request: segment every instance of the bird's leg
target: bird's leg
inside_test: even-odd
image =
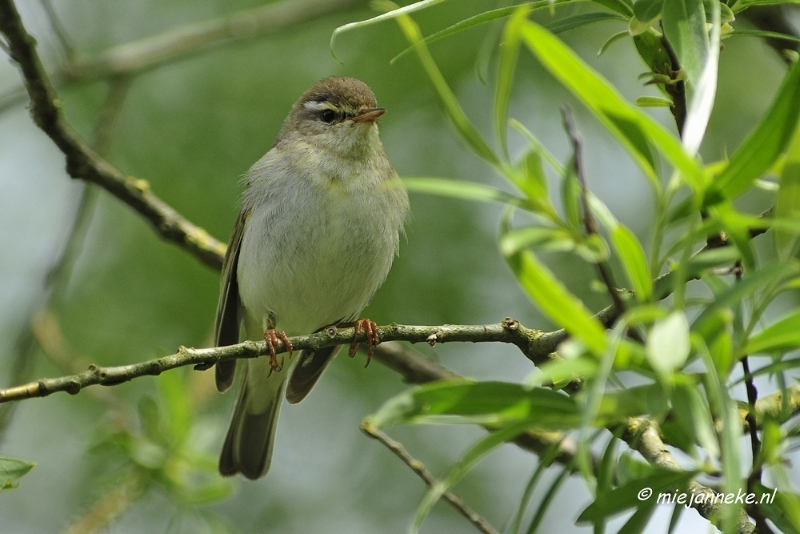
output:
[[[353,340],[348,351],[348,356],[353,357],[358,349],[358,337],[363,329],[366,335],[367,351],[367,360],[365,367],[369,365],[375,348],[380,342],[380,337],[377,324],[372,320],[364,318],[365,319],[359,319],[353,322],[343,323],[336,325],[338,327],[354,327],[354,335]]]
[[[284,362],[283,356],[279,364],[276,355],[277,348],[279,341],[283,343],[290,359],[292,355],[293,346],[289,339],[283,331],[277,331],[273,328],[267,328],[264,332],[264,339],[270,352],[270,359],[269,361],[271,369],[269,374],[271,375],[273,371],[281,372]]]

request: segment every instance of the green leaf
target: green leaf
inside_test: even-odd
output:
[[[689,325],[685,315],[681,310],[676,310],[666,317],[655,322],[646,340],[647,358],[653,369],[663,376],[670,374],[684,365],[690,353]]]
[[[682,52],[693,57],[697,54],[696,58],[699,63],[691,66],[698,71],[689,75],[690,99],[682,133],[682,142],[688,153],[695,155],[699,149],[705,133],[714,103],[717,89],[719,51],[720,47],[720,3],[715,0],[711,1],[711,23],[710,38],[706,29],[705,9],[703,0],[666,0],[666,5],[671,7],[669,11],[675,17],[687,10],[688,20],[673,20],[674,26],[673,31],[678,32],[682,39],[691,39],[693,44],[688,44]],[[665,33],[668,25],[665,10]]]
[[[561,281],[557,279],[547,267],[540,263],[534,254],[528,251],[523,251],[515,255],[508,257],[508,261],[521,284],[531,298],[548,318],[585,344],[590,351],[597,356],[603,355],[606,345],[604,327],[585,307],[583,303],[565,288]]]
[[[517,10],[515,15],[505,27],[501,44],[494,104],[495,132],[503,154],[508,160],[507,125],[508,108],[510,97],[519,51],[520,44],[518,27],[524,19],[526,13],[521,10]]]
[[[599,56],[605,53],[610,46],[615,42],[622,38],[626,37],[631,34],[626,30],[617,33],[608,38],[601,47],[597,55]]]
[[[800,3],[800,0],[737,0],[730,6],[734,13],[740,12],[750,7],[757,6],[791,4],[796,4]]]
[[[702,0],[664,0],[663,17],[662,21],[664,33],[676,55],[680,66],[686,73],[688,79],[691,84],[696,84],[699,80],[704,67],[709,49],[709,40],[706,25],[705,11]]]
[[[610,237],[623,265],[626,274],[635,294],[641,302],[649,302],[652,297],[652,285],[647,260],[642,245],[633,233],[621,223],[611,230]]]
[[[523,422],[531,428],[551,429],[572,428],[579,423],[580,411],[574,400],[565,395],[546,388],[526,389],[523,385],[500,382],[474,382],[466,380],[452,380],[432,383],[410,389],[386,401],[376,413],[367,418],[377,428],[384,428],[398,424],[469,423],[503,426]]]
[[[711,457],[718,457],[719,449],[712,419],[709,408],[696,384],[687,380],[682,376],[682,380],[677,380],[671,395],[673,409],[671,413],[676,423],[681,430],[683,435],[689,437],[691,441],[696,440]],[[693,453],[688,447],[683,449],[687,452]]]
[[[612,20],[627,22],[628,18],[619,14],[606,12],[589,12],[565,17],[552,22],[546,25],[547,29],[555,34],[561,33],[587,25]]]
[[[637,97],[636,102],[635,102],[637,106],[642,107],[671,107],[673,102],[668,99],[663,97],[647,96]]]
[[[739,352],[740,356],[760,353],[781,352],[786,352],[797,349],[800,345],[800,309],[783,317],[750,338],[746,344]]]
[[[784,491],[777,492],[768,488],[763,489],[769,498],[759,497],[759,508],[767,518],[771,520],[781,532],[800,532],[800,498],[797,494]]]
[[[652,474],[632,480],[617,488],[596,495],[595,500],[578,516],[578,522],[591,522],[596,523],[601,520],[622,512],[631,508],[637,508],[651,502],[657,502],[659,494],[684,490],[695,473],[688,471],[673,471],[657,469]],[[649,498],[642,498],[648,494],[642,492],[646,487],[651,490]]]
[[[647,415],[659,416],[667,412],[668,406],[667,398],[661,384],[648,384],[604,393],[597,414],[597,425],[605,425],[611,422],[623,420],[627,417]]]
[[[755,179],[759,177],[771,167],[779,156],[784,152],[796,129],[800,115],[800,62],[796,62],[787,73],[775,99],[761,121],[732,156],[728,164],[713,182],[705,198],[705,207],[715,204],[726,198],[734,198],[748,189]]]
[[[428,36],[423,40],[426,45],[459,32],[503,18],[511,16],[520,7],[526,7],[533,11],[548,8],[552,8],[564,4],[581,2],[586,0],[539,0],[532,2],[528,2],[517,5],[486,11],[474,16],[470,17],[448,27],[438,31]],[[395,56],[389,63],[393,64],[398,60],[414,50],[413,46],[405,49]]]
[[[655,509],[657,503],[656,500],[652,500],[638,506],[634,513],[617,533],[618,534],[638,534],[644,531]]]
[[[533,151],[540,155],[542,159],[546,161],[558,174],[558,175],[563,177],[565,174],[565,169],[560,163],[542,144],[537,137],[532,134],[527,128],[518,121],[512,118],[509,122],[510,126],[523,135]]]
[[[707,180],[704,170],[697,161],[685,152],[679,140],[653,119],[624,99],[615,88],[589,67],[573,52],[549,32],[528,20],[520,29],[524,41],[543,66],[580,100],[586,106],[633,157],[658,192],[662,188],[656,170],[656,165],[650,146],[651,141],[661,152],[682,174],[695,191],[701,192],[705,189]]]
[[[346,24],[336,28],[331,36],[329,47],[334,58],[338,59],[334,51],[334,44],[337,37],[343,33],[355,29],[365,27],[383,21],[388,20],[412,13],[432,6],[446,0],[422,0],[412,4],[402,7],[393,10],[371,18],[366,20]]]
[[[497,157],[478,131],[470,121],[461,107],[457,99],[450,89],[424,42],[418,25],[406,14],[397,15],[397,22],[409,42],[414,46],[420,61],[433,86],[446,113],[456,128],[458,132],[476,154],[493,165],[498,166],[500,163]]]
[[[777,196],[775,210],[775,219],[800,220],[800,127],[797,127],[793,138],[788,147],[780,179],[780,188]],[[775,248],[779,258],[785,259],[791,256],[798,243],[798,231],[790,231],[780,228],[775,228],[773,235]]]
[[[502,236],[500,243],[500,249],[505,256],[511,256],[528,247],[541,251],[551,252],[558,251],[564,252],[574,250],[575,244],[572,234],[561,228],[557,228],[541,226],[526,226],[512,231]]]
[[[630,17],[633,13],[632,0],[594,0],[594,2],[626,17]]]
[[[794,42],[800,42],[800,37],[776,32],[759,30],[745,30],[735,29],[731,36],[750,36],[768,39],[776,39]]]
[[[649,26],[661,16],[662,9],[665,3],[665,0],[634,0],[633,9],[634,14],[640,23]]]
[[[158,379],[160,397],[163,403],[166,428],[173,440],[173,444],[180,444],[185,442],[191,430],[193,422],[193,409],[190,402],[190,397],[186,387],[185,374],[183,368],[167,373],[162,373]]]
[[[725,291],[715,296],[714,302],[705,309],[695,320],[692,326],[693,331],[702,332],[707,325],[708,321],[712,320],[718,310],[729,308],[737,305],[744,299],[767,285],[783,281],[792,276],[796,276],[798,272],[798,264],[792,260],[785,262],[775,262],[763,265],[760,269],[745,276],[735,284]]]
[[[519,206],[523,206],[527,204],[526,200],[503,191],[482,184],[435,177],[406,177],[401,179],[405,186],[411,191],[442,196],[464,200],[487,202],[498,202],[504,204],[511,204]]]
[[[16,488],[18,485],[18,480],[32,469],[36,463],[12,457],[0,456],[0,491]]]

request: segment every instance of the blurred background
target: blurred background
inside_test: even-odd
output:
[[[360,357],[338,357],[307,401],[282,408],[272,471],[258,482],[218,479],[214,470],[235,395],[217,395],[211,373],[183,369],[109,388],[93,387],[76,396],[60,394],[4,406],[0,418],[0,454],[37,462],[18,489],[0,494],[0,531],[20,533],[71,532],[303,532],[349,533],[404,532],[425,489],[420,480],[387,450],[358,431],[358,422],[407,385],[377,362],[364,369]],[[413,54],[389,63],[407,44],[393,21],[345,33],[336,40],[337,62],[328,46],[335,27],[376,15],[363,1],[265,35],[220,45],[143,72],[130,81],[74,80],[56,84],[67,120],[123,172],[148,181],[155,194],[216,238],[227,242],[237,213],[242,174],[269,148],[294,100],[313,82],[333,74],[356,76],[369,84],[388,113],[380,120],[382,140],[400,176],[436,176],[508,187],[459,140],[439,109],[426,78]],[[16,66],[5,60],[0,65],[0,307],[0,386],[80,371],[90,363],[120,365],[171,354],[179,345],[209,347],[219,284],[218,274],[175,246],[161,240],[141,217],[104,191],[88,192],[64,172],[64,157],[30,119]],[[391,274],[364,315],[382,324],[492,323],[511,315],[531,328],[551,329],[521,291],[497,248],[496,237],[502,207],[411,193],[412,218]],[[124,2],[69,0],[20,0],[17,5],[49,72],[55,76],[73,58],[89,57],[114,47],[261,5],[254,0],[139,0]],[[647,182],[627,156],[525,52],[520,59],[510,115],[524,123],[563,161],[569,152],[558,108],[571,104],[584,138],[589,186],[639,237],[648,235],[652,199]],[[728,39],[721,57],[720,87],[702,157],[711,162],[738,145],[767,106],[786,69],[773,50],[755,38]],[[432,44],[431,51],[470,118],[490,138],[493,85],[500,22],[478,27]],[[480,463],[454,490],[499,528],[509,519],[537,462],[536,456],[506,444]],[[613,44],[612,53],[596,54],[608,37],[626,28],[620,22],[605,22],[560,36],[631,99],[658,93],[636,79],[645,70],[627,38]],[[516,349],[497,345],[451,345],[414,348],[460,374],[481,379],[520,381],[534,369]],[[476,428],[449,426],[432,428],[395,428],[389,433],[439,477],[484,432]],[[542,529],[575,531],[574,520],[592,498],[579,478],[567,480]],[[606,304],[606,295],[592,291],[592,270],[568,256],[552,255],[547,260],[565,282],[595,310]],[[414,15],[425,35],[504,2],[447,2]],[[423,525],[422,532],[470,532],[474,528],[442,502]],[[686,532],[707,523],[689,510],[681,521]],[[652,113],[671,130],[675,125],[666,109]],[[754,212],[766,206],[766,198],[747,198]],[[542,23],[554,19],[545,11],[534,17]],[[514,133],[511,146],[523,147]]]

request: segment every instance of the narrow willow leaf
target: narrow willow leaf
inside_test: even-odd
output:
[[[796,4],[800,3],[800,0],[736,0],[731,7],[734,13],[738,13],[748,8],[755,6],[790,4]]]
[[[680,67],[685,71],[687,78],[692,85],[697,84],[703,71],[709,49],[709,41],[706,23],[705,11],[702,0],[665,0],[662,21],[664,32],[677,57]]]
[[[684,312],[677,310],[666,317],[656,322],[653,326],[646,340],[647,357],[651,367],[662,375],[669,375],[684,365],[690,353],[689,325]]]
[[[649,26],[653,24],[661,15],[662,9],[666,0],[636,0],[633,5],[633,10],[634,14],[640,23]]]
[[[669,99],[661,97],[647,96],[643,96],[637,98],[635,102],[637,106],[642,107],[671,107],[672,103]]]
[[[650,145],[651,141],[671,163],[679,170],[686,181],[697,193],[705,190],[707,179],[704,170],[695,159],[685,152],[679,140],[653,119],[625,100],[614,87],[588,66],[573,52],[549,32],[528,20],[521,29],[523,40],[531,51],[549,72],[554,76],[586,106],[633,157],[658,192],[662,189]]]
[[[560,280],[529,251],[523,251],[518,254],[508,257],[509,262],[519,281],[528,294],[546,316],[557,325],[563,328],[573,336],[584,342],[591,352],[597,356],[603,355],[606,345],[606,340],[603,326],[586,308],[582,302],[564,287]]]
[[[711,26],[710,35],[706,28],[703,0],[666,0],[666,5],[678,7],[677,11],[683,11],[680,6],[689,11],[688,29],[683,21],[676,22],[677,30],[683,34],[683,29],[689,33],[696,47],[706,47],[702,49],[691,47],[694,51],[685,53],[698,53],[701,61],[698,72],[690,80],[691,97],[682,133],[682,142],[688,153],[695,155],[699,149],[705,133],[714,103],[717,87],[719,53],[720,45],[720,4],[716,1],[711,2]],[[665,32],[667,24],[665,19]]]
[[[507,138],[508,125],[507,120],[510,97],[520,46],[519,32],[518,27],[524,19],[526,12],[521,10],[516,10],[516,13],[506,26],[503,35],[500,53],[494,103],[494,112],[495,130],[498,141],[505,159],[509,158]]]
[[[564,32],[591,24],[613,20],[627,22],[628,18],[616,13],[600,12],[590,12],[561,18],[546,25],[547,29],[555,34]]]
[[[565,174],[565,170],[563,166],[544,146],[539,139],[528,130],[525,126],[515,119],[510,119],[509,125],[523,135],[523,136],[529,144],[532,150],[539,154],[545,162],[546,161],[562,178]]]
[[[741,355],[745,355],[761,353],[769,353],[775,351],[785,352],[797,349],[800,345],[800,309],[783,317],[750,338],[744,347],[739,351]]]
[[[759,30],[744,30],[736,29],[730,36],[750,36],[769,39],[776,39],[794,42],[800,42],[800,37],[776,32]]]
[[[671,493],[685,489],[688,483],[695,474],[690,471],[674,471],[657,469],[651,474],[628,482],[621,486],[606,492],[597,494],[594,501],[578,516],[578,522],[597,522],[603,519],[632,508],[637,508],[643,505],[640,495],[641,490],[648,488],[652,491],[651,498],[654,502],[660,493]]]
[[[760,269],[749,274],[725,291],[715,296],[714,302],[703,311],[695,320],[692,326],[692,330],[700,332],[707,326],[707,321],[712,320],[715,313],[719,310],[735,306],[745,298],[753,294],[767,285],[783,281],[792,276],[797,276],[798,270],[798,264],[793,261],[765,264]]]
[[[683,435],[693,437],[710,457],[716,457],[720,454],[715,429],[708,405],[696,384],[687,380],[685,376],[680,376],[676,383],[671,396],[673,408],[671,413],[678,425],[682,427]]]
[[[587,0],[539,0],[532,2],[528,2],[517,5],[486,11],[474,16],[470,17],[448,27],[438,31],[428,36],[423,40],[426,45],[459,32],[503,18],[510,17],[520,7],[526,7],[533,11],[565,4],[573,4]],[[413,51],[415,47],[411,46],[402,51],[390,60],[390,64],[394,64],[398,60]]]
[[[545,493],[526,531],[526,534],[535,534],[540,526],[546,512],[551,508],[550,504],[558,493],[562,485],[568,478],[571,473],[570,466],[564,466]]]
[[[16,458],[0,456],[0,491],[11,489],[17,487],[19,479],[30,471],[36,464],[32,462]]]
[[[392,19],[402,15],[406,15],[433,6],[446,0],[423,0],[406,6],[401,7],[366,20],[350,23],[337,27],[332,34],[329,47],[333,56],[338,60],[334,51],[334,44],[337,37],[343,33],[351,30],[360,28],[374,24],[383,21]]]
[[[796,129],[800,115],[800,62],[796,62],[788,72],[773,102],[761,121],[732,156],[728,164],[713,182],[705,198],[705,206],[720,202],[724,198],[734,198],[747,190],[755,179],[759,177],[774,164],[775,160],[784,152]]]
[[[613,35],[605,41],[598,52],[598,57],[605,53],[610,46],[614,43],[620,39],[629,35],[628,31],[622,31]]]
[[[477,155],[495,166],[500,165],[497,157],[478,131],[468,118],[447,83],[422,39],[422,35],[418,26],[407,14],[397,15],[397,21],[409,42],[414,46],[420,61],[434,87],[435,91],[441,102],[445,111],[461,136]]]
[[[651,415],[657,419],[667,411],[669,407],[663,387],[659,384],[650,384],[642,386],[637,386],[604,393],[602,397],[597,415],[596,425],[605,425],[614,421],[621,421],[628,417],[646,415]]]
[[[638,506],[634,513],[616,534],[638,534],[642,533],[648,524],[657,504],[657,499],[653,499],[650,501],[646,501]]]
[[[527,226],[510,231],[502,236],[500,242],[501,252],[506,256],[511,256],[529,247],[535,250],[552,252],[557,251],[565,252],[573,250],[575,246],[574,237],[564,229],[544,226]]]
[[[648,302],[652,297],[653,291],[647,260],[642,245],[633,233],[622,224],[618,224],[611,232],[610,236],[615,249],[622,263],[628,279],[635,294],[641,302]]]
[[[790,221],[800,221],[800,127],[797,127],[793,138],[788,148],[780,179],[780,189],[777,196],[775,210],[775,218]],[[775,226],[774,234],[774,243],[778,257],[784,259],[791,256],[798,243],[798,231],[789,231]]]
[[[384,428],[398,424],[462,423],[472,423],[498,425],[510,425],[523,422],[531,428],[550,429],[572,428],[578,424],[580,412],[575,401],[563,394],[544,388],[527,389],[523,385],[500,382],[474,382],[467,380],[452,380],[432,383],[407,390],[385,402],[376,413],[367,418],[377,428]]]
[[[401,179],[405,186],[411,191],[442,196],[459,199],[483,202],[498,202],[504,204],[512,204],[518,206],[525,206],[527,201],[511,194],[482,184],[435,177],[405,177]]]

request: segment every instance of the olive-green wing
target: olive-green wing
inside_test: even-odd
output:
[[[235,225],[225,256],[222,269],[220,295],[216,313],[214,346],[226,346],[238,343],[242,313],[237,277],[237,270],[240,246],[244,231],[245,224],[250,214],[250,210],[240,212]],[[236,364],[235,360],[217,362],[215,375],[217,388],[221,393],[230,387],[234,379]]]

